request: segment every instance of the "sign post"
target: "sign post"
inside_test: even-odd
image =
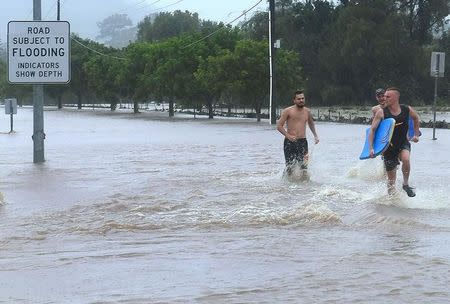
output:
[[[8,115],[9,113],[10,117],[10,132],[8,133],[12,133],[13,131],[13,115],[16,114],[17,114],[17,102],[16,98],[7,98],[9,99],[5,99],[5,114]]]
[[[45,137],[44,128],[43,110],[44,98],[44,84],[66,84],[70,82],[70,30],[68,21],[41,21],[41,0],[33,0],[33,21],[9,21],[8,26],[8,81],[13,84],[33,84],[33,134],[32,138],[34,144],[33,163],[45,162],[44,153],[44,141]]]
[[[435,134],[436,118],[436,114],[437,92],[437,79],[440,77],[444,77],[445,63],[445,53],[441,52],[432,52],[431,56],[430,75],[435,78],[435,88],[434,92],[433,111],[433,140],[436,140]]]

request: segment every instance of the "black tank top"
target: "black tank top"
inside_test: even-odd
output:
[[[383,109],[384,114],[384,118],[394,118],[396,122],[393,134],[391,141],[391,146],[397,147],[401,147],[407,140],[407,134],[409,126],[409,106],[405,105],[400,105],[401,111],[399,115],[395,116],[391,113],[387,107]]]

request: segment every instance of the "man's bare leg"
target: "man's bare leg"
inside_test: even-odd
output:
[[[395,193],[396,173],[397,169],[397,168],[396,166],[393,170],[387,171],[386,170],[388,180],[387,183],[388,190],[388,194],[391,195]]]

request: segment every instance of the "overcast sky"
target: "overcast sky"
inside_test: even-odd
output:
[[[98,28],[97,23],[110,16],[116,13],[126,14],[133,20],[134,26],[147,15],[162,11],[187,10],[198,13],[201,19],[207,19],[218,21],[229,22],[260,1],[257,7],[247,14],[247,19],[257,10],[267,10],[268,4],[267,0],[217,0],[60,0],[61,8],[61,20],[69,21],[71,32],[77,33],[83,38],[95,39],[98,34]],[[33,0],[0,0],[0,25],[1,27],[0,38],[3,43],[6,43],[7,37],[7,25],[9,21],[27,21],[33,19]],[[41,0],[42,9],[41,10],[42,20],[56,20],[57,0]],[[239,21],[244,20],[243,16]]]

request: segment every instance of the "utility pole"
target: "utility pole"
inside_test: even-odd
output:
[[[269,95],[270,103],[269,112],[270,120],[270,124],[276,124],[276,102],[275,98],[276,94],[275,69],[275,48],[273,40],[273,37],[275,33],[275,0],[269,0],[269,68],[270,86]]]
[[[33,146],[33,163],[40,163],[45,161],[44,154],[44,141],[45,137],[44,128],[43,107],[44,101],[44,88],[42,84],[34,84],[33,87],[33,135],[32,137],[34,145]],[[33,0],[33,21],[41,21],[41,0]]]

